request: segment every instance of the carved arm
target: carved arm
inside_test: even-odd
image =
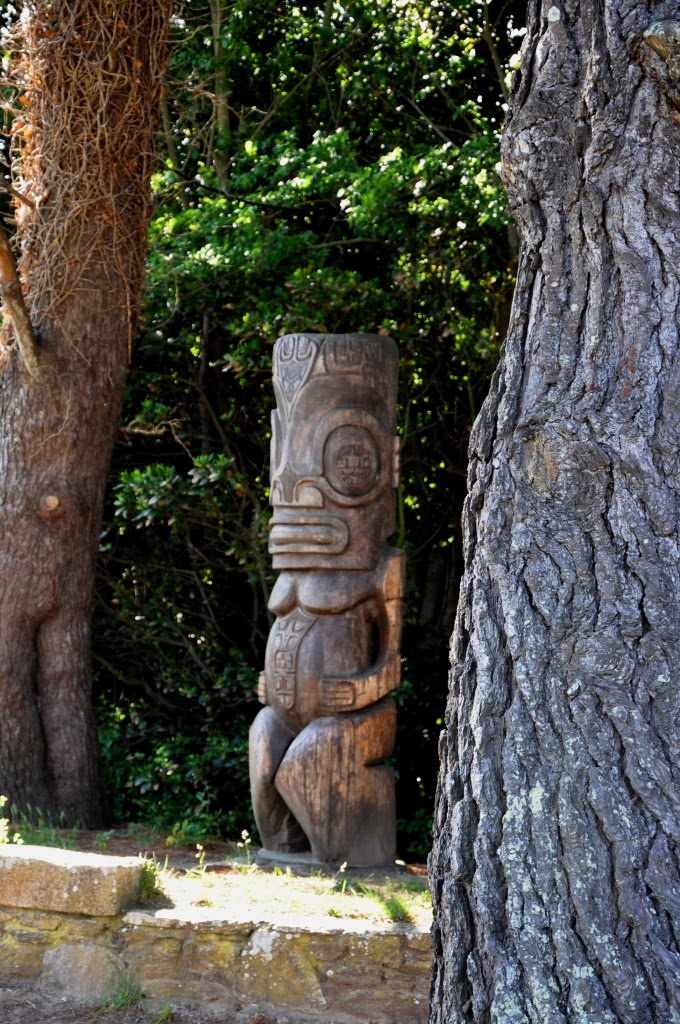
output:
[[[348,678],[338,677],[327,677],[321,680],[320,710],[323,715],[362,709],[376,702],[396,688],[400,680],[400,649],[402,618],[402,603],[404,588],[404,552],[396,549],[389,549],[377,570],[378,577],[376,590],[384,605],[386,623],[380,652],[374,665],[367,671]]]

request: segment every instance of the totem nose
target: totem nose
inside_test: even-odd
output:
[[[272,479],[270,502],[272,506],[278,506],[304,508],[320,508],[324,505],[322,491],[308,478],[302,477],[297,473],[286,463],[285,468]]]

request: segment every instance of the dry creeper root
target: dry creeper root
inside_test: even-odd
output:
[[[169,14],[169,0],[47,0],[25,0],[23,14],[14,32],[13,47],[19,55],[10,67],[10,81],[16,91],[13,127],[13,164],[15,197],[20,276],[29,309],[36,329],[77,289],[90,288],[89,271],[92,260],[108,255],[115,272],[125,284],[129,322],[134,322],[134,300],[143,271],[144,246],[142,238],[148,221],[147,186],[153,166],[153,135],[164,64],[164,42]],[[90,253],[76,265],[68,256],[74,251]]]

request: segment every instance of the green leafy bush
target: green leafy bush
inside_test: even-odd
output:
[[[211,19],[208,0],[189,0],[176,6],[174,46],[164,120],[165,159],[154,180],[156,214],[152,223],[143,321],[124,407],[124,423],[114,460],[100,571],[95,639],[104,777],[116,817],[140,817],[165,827],[191,821],[202,834],[251,828],[246,765],[247,728],[258,708],[253,694],[271,621],[266,605],[273,578],[266,549],[272,345],[277,335],[293,331],[392,333],[400,347],[402,463],[396,544],[408,550],[408,578],[397,768],[401,854],[422,857],[427,849],[437,763],[436,747],[446,691],[447,653],[459,576],[460,511],[464,494],[469,430],[485,393],[509,312],[514,266],[504,197],[498,176],[497,132],[502,110],[496,64],[506,61],[514,45],[504,32],[514,4],[423,3],[418,0],[358,0],[342,5],[233,2]]]

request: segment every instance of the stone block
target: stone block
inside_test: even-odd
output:
[[[44,956],[42,973],[40,977],[40,986],[47,991],[58,993],[75,1002],[93,1005],[104,1002],[114,995],[119,979],[125,975],[126,965],[113,951],[97,946],[83,943],[76,945],[65,945],[47,951]]]
[[[141,862],[138,858],[122,858],[41,847],[0,844],[0,906],[96,916],[115,916],[136,900],[139,893]]]
[[[220,971],[229,976],[239,963],[244,944],[242,938],[235,939],[233,935],[225,934],[217,929],[212,934],[198,933],[193,941],[185,943],[183,951],[183,959],[186,964],[199,963]]]
[[[261,1002],[284,1007],[304,1005],[311,1008],[324,1008],[326,1004],[313,962],[306,953],[303,945],[271,928],[259,927],[253,931],[248,943],[242,951],[240,967],[231,980],[235,988],[243,998],[255,1003]]]
[[[181,934],[177,933],[173,936],[157,935],[147,933],[140,935],[125,933],[126,955],[126,960],[133,967],[140,970],[147,976],[163,976],[176,977],[179,969],[182,947]]]

